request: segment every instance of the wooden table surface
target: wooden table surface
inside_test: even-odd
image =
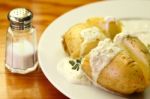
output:
[[[6,39],[5,41],[6,33],[7,29],[9,25],[9,23],[7,19],[7,13],[12,9],[18,7],[24,7],[29,9],[34,13],[33,24],[36,28],[37,30],[38,40],[39,40],[42,33],[47,26],[55,19],[64,13],[72,9],[77,7],[91,2],[95,2],[97,0],[0,0],[0,99],[26,99],[67,99],[67,97],[65,96],[54,87],[46,78],[39,67],[38,67],[36,71],[33,72],[25,75],[13,74],[6,69],[4,61],[5,57],[5,47]]]

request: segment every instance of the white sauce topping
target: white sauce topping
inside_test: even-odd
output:
[[[105,39],[105,40],[99,42],[98,46],[91,51],[90,54],[90,64],[92,71],[92,76],[94,81],[97,82],[98,77],[101,71],[104,67],[108,65],[115,55],[116,56],[121,50],[121,48],[120,48],[114,43],[109,39]]]
[[[94,27],[87,28],[83,30],[80,32],[81,36],[84,40],[82,44],[81,45],[81,56],[83,54],[85,49],[88,44],[89,43],[96,40],[97,39],[104,38],[104,34],[100,32],[100,31],[97,27],[93,26]]]
[[[91,83],[88,79],[84,74],[81,68],[81,65],[78,71],[77,70],[73,70],[71,64],[69,62],[70,58],[67,57],[63,59],[58,63],[57,68],[57,70],[70,82],[76,84],[81,84],[90,85]]]
[[[95,40],[97,38],[99,38],[97,37],[101,34],[100,33],[98,28],[94,26],[94,27],[89,28],[85,29],[80,32],[82,38],[83,37],[84,38],[84,42],[91,41],[91,40]]]

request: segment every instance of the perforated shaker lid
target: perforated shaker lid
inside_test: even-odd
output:
[[[16,8],[12,10],[8,13],[8,20],[10,21],[11,27],[16,28],[21,28],[22,27],[23,28],[28,27],[31,22],[31,21],[33,17],[33,13],[29,10],[25,8]]]

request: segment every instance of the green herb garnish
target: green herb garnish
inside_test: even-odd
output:
[[[69,62],[71,65],[73,70],[77,70],[78,72],[79,68],[79,67],[81,63],[82,58],[74,60],[69,60]]]
[[[79,69],[80,64],[76,64],[71,68],[78,71]]]
[[[73,67],[75,64],[76,63],[72,60],[70,60],[69,62]]]

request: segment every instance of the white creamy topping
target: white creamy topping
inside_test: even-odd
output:
[[[76,84],[84,84],[88,85],[91,84],[91,83],[84,74],[81,68],[81,67],[80,65],[78,72],[77,70],[73,70],[71,64],[69,62],[70,58],[67,57],[63,59],[58,63],[57,68],[57,70],[70,82]]]
[[[84,40],[84,41],[88,41],[95,40],[97,37],[98,39],[98,37],[100,34],[99,29],[97,27],[93,26],[94,27],[87,28],[83,30],[80,32],[82,38],[83,36]]]
[[[88,44],[89,43],[96,40],[97,39],[104,38],[104,34],[100,32],[100,31],[97,27],[93,26],[94,27],[87,28],[83,30],[80,32],[81,36],[83,39],[84,40],[82,44],[81,45],[81,56],[83,54],[85,49]]]
[[[104,67],[108,65],[115,55],[116,56],[121,50],[121,48],[120,48],[114,43],[109,39],[105,39],[105,40],[99,42],[98,46],[91,51],[90,54],[90,64],[92,71],[92,76],[94,81],[97,82],[98,77],[101,71]]]

